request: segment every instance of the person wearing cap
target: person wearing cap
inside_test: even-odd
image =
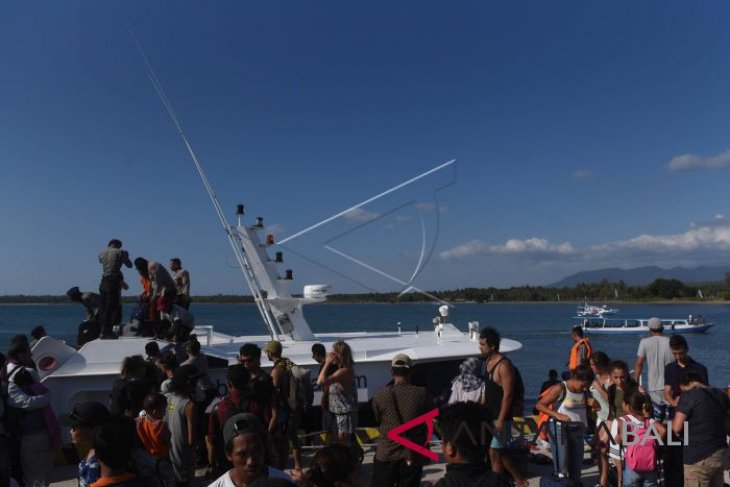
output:
[[[666,366],[674,360],[669,344],[669,338],[663,334],[663,325],[659,318],[653,317],[647,322],[650,336],[642,339],[639,344],[634,371],[635,382],[639,383],[644,365],[646,363],[648,380],[645,387],[652,401],[655,419],[662,420],[666,417],[667,402],[663,395],[664,385],[664,371]]]
[[[372,404],[375,421],[379,426],[380,435],[377,442],[371,485],[375,487],[419,487],[425,458],[388,438],[387,432],[426,413],[433,408],[433,403],[425,387],[411,385],[410,379],[413,366],[411,358],[404,354],[396,354],[391,361],[392,384],[381,388],[373,395]],[[413,428],[408,436],[409,440],[421,445],[427,445],[426,427]]]
[[[168,403],[166,419],[171,434],[170,457],[175,475],[177,485],[191,485],[194,479],[195,454],[197,439],[197,405],[189,398],[195,389],[200,374],[194,365],[182,365],[174,371],[170,384],[171,392],[166,395]]]
[[[84,308],[86,312],[86,320],[88,321],[94,319],[97,315],[101,306],[101,299],[99,294],[92,292],[81,292],[79,287],[73,287],[68,290],[66,294],[72,302],[80,303]]]
[[[223,429],[223,436],[225,455],[232,465],[230,469],[209,485],[209,487],[249,487],[260,478],[280,478],[291,482],[292,478],[284,472],[268,465],[266,460],[267,446],[267,432],[263,425],[256,416],[246,413],[240,413],[232,416],[225,423]]]
[[[289,359],[282,357],[282,345],[280,341],[272,340],[267,343],[263,350],[273,365],[271,375],[274,388],[277,395],[279,427],[274,437],[274,443],[277,450],[278,459],[276,465],[280,468],[286,468],[289,450],[291,450],[293,461],[293,471],[297,474],[301,472],[302,465],[301,458],[301,447],[298,435],[298,430],[302,412],[290,410],[288,402],[290,376],[289,371],[293,365]]]
[[[109,419],[110,415],[109,410],[101,403],[94,401],[90,401],[76,404],[70,413],[63,414],[59,416],[60,425],[70,428],[71,440],[76,447],[81,450],[88,448],[88,454],[78,463],[77,478],[79,487],[88,487],[100,478],[101,472],[93,445],[93,428],[99,426]]]

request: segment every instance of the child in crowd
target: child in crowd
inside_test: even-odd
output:
[[[623,408],[625,415],[614,420],[611,426],[611,435],[615,440],[620,450],[620,456],[623,460],[623,466],[622,479],[624,487],[636,487],[640,486],[655,487],[659,484],[656,469],[657,448],[656,441],[650,438],[656,432],[663,441],[666,437],[666,428],[663,424],[652,419],[653,411],[652,403],[648,395],[642,393],[636,385],[631,385],[623,393]],[[639,438],[634,438],[628,445],[628,438],[623,437],[624,432],[631,432]],[[649,464],[632,470],[632,463]]]
[[[143,448],[142,454],[134,455],[135,463],[141,466],[148,476],[154,478],[160,486],[174,485],[172,466],[168,458],[170,443],[170,432],[164,420],[167,407],[167,400],[165,396],[159,393],[151,393],[145,397],[143,414],[135,418],[137,435]]]
[[[609,368],[611,376],[611,384],[608,388],[609,417],[609,421],[613,422],[618,418],[624,416],[625,412],[623,407],[625,390],[639,386],[633,380],[630,374],[628,366],[624,361],[618,360],[610,361]],[[613,438],[609,438],[609,458],[615,463],[618,485],[622,485],[623,467],[623,462],[619,445],[613,441]]]
[[[612,383],[609,369],[610,361],[609,357],[602,351],[596,351],[591,357],[589,362],[591,369],[594,374],[594,380],[590,388],[590,392],[592,396],[599,404],[600,408],[595,415],[595,430],[593,446],[598,459],[599,473],[599,486],[603,487],[608,486],[608,471],[609,467],[608,454],[607,422],[609,417],[610,411],[608,400],[608,389]]]

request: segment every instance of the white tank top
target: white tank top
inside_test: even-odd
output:
[[[559,413],[564,414],[570,418],[574,422],[580,422],[587,427],[586,397],[585,393],[577,393],[571,392],[566,383],[563,382],[565,392],[565,396],[557,411]]]

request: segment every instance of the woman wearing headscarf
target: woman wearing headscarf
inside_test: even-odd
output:
[[[485,404],[485,383],[483,378],[480,374],[481,362],[478,358],[473,357],[468,359],[461,363],[460,368],[460,373],[452,382],[451,394],[447,403],[452,404],[458,402],[476,402],[480,404]]]

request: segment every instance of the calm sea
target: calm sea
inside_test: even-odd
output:
[[[479,321],[481,325],[492,325],[499,329],[503,336],[519,340],[524,348],[510,355],[524,377],[528,396],[535,395],[550,368],[563,370],[571,343],[569,332],[574,322],[575,304],[459,304],[451,311],[452,322],[466,331],[467,321]],[[711,384],[724,387],[730,385],[730,362],[727,349],[730,337],[730,305],[707,304],[619,305],[621,317],[646,318],[657,316],[664,318],[683,318],[689,315],[700,315],[718,324],[707,334],[687,335],[692,356],[708,367]],[[413,329],[419,324],[422,331],[431,330],[431,319],[437,312],[436,306],[429,304],[327,304],[306,307],[308,320],[316,332],[396,330],[399,320],[404,330]],[[83,311],[79,305],[1,305],[0,310],[0,350],[6,350],[11,336],[20,333],[29,333],[34,326],[42,323],[50,334],[75,344],[77,326],[83,318]],[[262,335],[265,331],[254,305],[220,304],[194,304],[191,310],[195,315],[198,324],[214,326],[216,330],[231,334],[242,335],[253,333]],[[638,343],[642,336],[635,335],[597,336],[592,338],[594,349],[604,351],[612,358],[626,360],[633,369]],[[129,316],[130,309],[125,307],[124,316]]]

